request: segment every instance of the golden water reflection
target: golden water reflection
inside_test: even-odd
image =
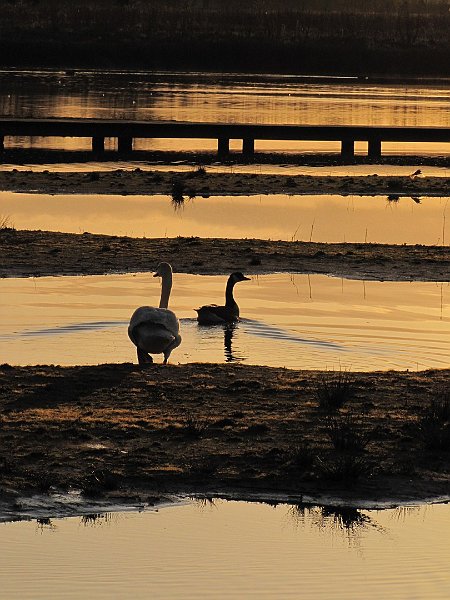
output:
[[[355,81],[334,83],[291,81],[275,76],[263,79],[246,75],[245,80],[229,75],[205,74],[135,73],[93,72],[63,72],[0,74],[0,115],[15,117],[42,118],[107,118],[139,120],[275,124],[405,126],[450,127],[450,120],[448,108],[450,97],[448,85],[381,85]],[[151,150],[197,151],[217,149],[216,142],[209,140],[137,140],[136,148]],[[289,143],[257,142],[257,151],[310,152],[339,152],[339,144],[322,142]],[[83,149],[90,148],[90,141],[77,139],[9,139],[5,140],[7,146]],[[383,144],[384,151],[395,154],[450,154],[450,144],[391,144]],[[107,140],[106,149],[115,149],[116,140]],[[366,152],[366,144],[357,144],[356,153]],[[231,148],[239,149],[241,142],[234,141]]]
[[[223,302],[226,276],[198,276],[176,273],[170,305],[181,321],[182,344],[170,356],[173,363],[242,361],[251,364],[308,369],[333,369],[346,368],[362,371],[401,369],[447,368],[450,351],[449,283],[411,282],[369,282],[314,276],[282,274],[254,276],[251,281],[238,284],[235,295],[240,306],[242,321],[232,328],[198,326],[194,309],[202,304]],[[146,274],[0,280],[0,362],[15,364],[53,364],[72,365],[136,361],[135,350],[127,335],[127,323],[136,306],[158,303],[160,291],[158,281]]]
[[[169,196],[75,195],[16,194],[11,192],[0,192],[0,215],[7,215],[17,229],[36,229],[77,233],[85,232],[136,237],[158,237],[195,236],[204,237],[264,239],[291,241],[340,242],[370,242],[374,243],[444,245],[450,242],[450,213],[449,198],[424,197],[420,198],[401,197],[389,200],[386,196],[345,196],[331,195],[297,196],[279,195],[197,197],[191,200],[187,198],[179,210],[174,211]]]
[[[450,594],[449,505],[424,506],[402,510],[394,509],[375,511],[350,509],[344,510],[316,507],[307,508],[253,503],[216,501],[212,503],[192,503],[142,514],[130,513],[111,514],[106,518],[48,520],[40,523],[24,522],[1,525],[0,532],[2,594],[9,600],[53,600],[61,598],[103,600],[114,598],[202,599],[255,598],[271,599],[290,598],[351,600],[389,598],[396,600],[423,598],[430,600],[446,600]]]

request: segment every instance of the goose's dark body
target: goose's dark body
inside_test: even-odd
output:
[[[239,320],[239,307],[234,299],[233,292],[234,286],[237,282],[250,280],[240,272],[233,272],[230,276],[227,282],[225,298],[225,305],[222,306],[213,304],[203,306],[196,310],[198,323],[204,325],[211,325],[228,323],[232,323]]]

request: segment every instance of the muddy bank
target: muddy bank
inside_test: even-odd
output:
[[[432,399],[449,397],[450,371],[353,373],[341,387],[342,407],[336,411],[323,406],[324,385],[332,390],[338,374],[235,365],[194,364],[143,369],[131,364],[63,368],[55,366],[16,367],[0,366],[0,487],[2,500],[14,503],[19,494],[47,493],[53,490],[81,490],[84,496],[119,501],[146,502],[170,493],[206,493],[239,497],[286,494],[299,499],[308,495],[317,499],[333,497],[370,502],[421,500],[450,494],[450,452],[431,447],[422,420]]]
[[[375,174],[368,176],[329,176],[250,174],[226,173],[211,173],[205,168],[194,168],[188,172],[176,172],[144,171],[138,168],[133,171],[117,170],[110,172],[67,172],[63,173],[23,171],[0,171],[0,190],[5,191],[53,194],[115,194],[132,195],[143,194],[147,195],[162,194],[173,195],[179,198],[233,195],[289,194],[301,195],[314,194],[367,195],[446,196],[450,195],[450,178],[438,177],[381,176]]]
[[[284,272],[328,274],[341,277],[380,280],[405,280],[450,281],[450,247],[342,243],[338,244],[241,239],[163,238],[159,239],[136,238],[100,235],[87,233],[77,234],[0,229],[0,248],[2,259],[0,266],[0,277],[93,274],[152,271],[160,261],[168,261],[173,265],[174,271],[195,274],[226,274],[238,269],[250,274]]]

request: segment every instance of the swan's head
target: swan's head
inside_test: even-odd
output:
[[[242,272],[235,272],[231,274],[230,279],[235,283],[242,281],[246,281],[251,280],[251,278],[245,277]]]
[[[172,268],[170,264],[165,262],[161,262],[157,267],[156,271],[153,276],[156,277],[164,277],[172,274]]]

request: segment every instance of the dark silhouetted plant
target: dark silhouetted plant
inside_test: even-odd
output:
[[[362,421],[351,415],[345,415],[343,416],[337,416],[329,418],[326,427],[327,433],[335,449],[342,452],[347,452],[360,453],[365,449],[371,438],[370,432],[362,431]]]
[[[195,439],[199,439],[204,433],[208,426],[208,422],[205,420],[189,412],[187,412],[182,422],[182,430],[185,436],[189,438]]]
[[[316,454],[311,447],[308,442],[304,441],[291,449],[288,454],[288,459],[291,465],[297,469],[303,471],[311,469],[314,463],[315,458]]]
[[[320,409],[329,412],[334,412],[340,408],[354,396],[355,391],[353,379],[349,373],[343,370],[336,372],[328,372],[323,375],[321,379],[317,382],[315,390]]]
[[[426,448],[433,450],[450,450],[450,391],[446,389],[438,392],[435,398],[432,399],[429,405],[425,410],[423,415],[419,418],[418,427],[419,434]]]
[[[105,492],[117,489],[119,486],[118,478],[115,474],[105,470],[97,469],[86,476],[82,483],[81,490],[82,494],[89,497],[99,497],[103,496]]]
[[[316,465],[318,473],[322,478],[334,481],[341,481],[347,484],[351,484],[357,481],[361,478],[367,477],[372,474],[372,469],[370,464],[366,457],[362,456],[357,456],[351,453],[345,453],[326,457],[318,457],[316,461]]]

